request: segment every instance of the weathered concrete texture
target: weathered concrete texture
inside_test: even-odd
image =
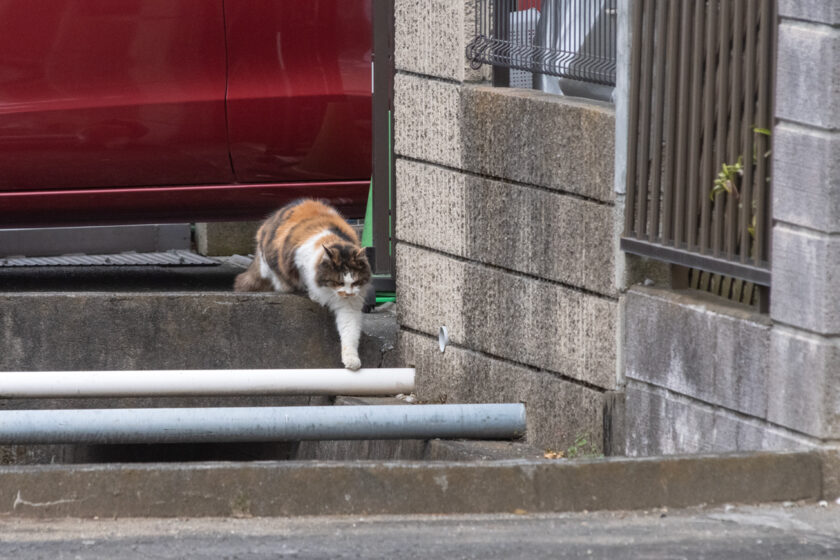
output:
[[[68,293],[58,294],[23,293],[0,295],[0,371],[15,371],[172,369],[341,367],[339,342],[333,318],[327,310],[299,295],[213,293]],[[380,344],[363,335],[360,351],[363,367],[377,367],[381,359]]]
[[[195,238],[198,252],[203,255],[214,256],[227,256],[237,254],[246,255],[255,253],[255,234],[262,222],[256,221],[247,221],[243,222],[222,222],[196,223]]]
[[[840,340],[835,338],[829,339],[776,325],[773,329],[771,339],[769,377],[768,382],[772,388],[768,404],[768,420],[819,438],[840,438]]]
[[[472,86],[462,89],[462,126],[464,169],[492,176],[564,191],[604,201],[613,201],[614,149],[615,120],[613,107],[607,103],[580,100],[528,90]]]
[[[616,341],[617,301],[571,289],[555,284],[452,258],[402,243],[397,245],[398,296],[399,300],[398,321],[400,325],[436,336],[440,326],[447,326],[451,340],[457,344],[535,367],[552,371],[607,389],[616,388]]]
[[[820,498],[821,494],[821,462],[818,454],[762,454],[753,456],[620,459],[593,461],[536,461],[397,463],[393,462],[314,463],[288,462],[183,464],[143,466],[122,465],[65,467],[55,466],[11,467],[0,468],[0,514],[25,517],[180,517],[229,516],[354,515],[436,513],[486,513],[523,511],[532,512],[632,509],[746,502],[751,503]]]
[[[396,173],[401,188],[397,203],[397,237],[402,240],[477,261],[491,264],[609,295],[615,295],[614,280],[614,254],[612,240],[613,210],[610,206],[556,193],[483,178],[424,163],[398,159]]]
[[[840,276],[840,235],[826,235],[808,230],[798,229],[777,223],[773,230],[773,257],[772,261],[773,295],[771,299],[771,315],[773,320],[823,334],[840,334],[840,300],[837,296],[837,280]]]
[[[768,317],[715,299],[699,292],[676,292],[637,286],[628,291],[626,297],[625,374],[628,379],[640,380],[684,395],[760,418],[766,417],[768,393],[772,387],[768,383],[768,366],[770,339],[770,322]]]
[[[840,132],[829,132],[782,122],[774,127],[773,168],[773,209],[774,219],[831,233],[840,232]]]
[[[294,458],[300,460],[337,461],[348,460],[352,461],[367,460],[420,460],[443,461],[462,461],[520,459],[536,459],[543,458],[543,451],[521,442],[501,441],[435,440],[372,440],[350,441],[307,441],[298,443]]]
[[[820,454],[822,458],[823,469],[823,497],[829,500],[835,500],[840,499],[840,447],[833,447],[821,450]]]
[[[465,402],[522,402],[526,404],[527,416],[527,440],[530,445],[562,451],[573,445],[577,437],[584,436],[593,444],[592,453],[602,452],[605,393],[561,379],[548,372],[535,370],[488,357],[473,351],[451,346],[441,353],[435,338],[404,331],[400,334],[399,346],[404,363],[416,367],[416,394],[421,401],[454,403]]]
[[[428,247],[462,257],[473,257],[469,252],[468,231],[474,220],[472,216],[474,209],[466,207],[468,183],[475,185],[480,180],[455,171],[428,164],[398,158],[396,162],[396,178],[400,185],[400,193],[395,199],[399,218],[396,223],[396,236],[399,240]],[[519,225],[513,230],[508,223],[503,227],[497,224],[495,219],[485,228],[498,227],[512,237],[517,236],[517,229],[528,224]]]
[[[745,417],[716,406],[711,406],[666,390],[629,379],[626,389],[626,455],[631,456],[643,456],[702,453],[714,452],[798,450],[815,448],[818,442],[755,419]]]
[[[540,459],[544,458],[543,450],[519,441],[481,441],[459,440],[437,440],[429,440],[424,459],[435,461],[492,461],[516,459]]]
[[[400,155],[503,179],[545,187],[608,202],[613,201],[614,145],[614,115],[612,107],[606,103],[579,100],[535,91],[448,83],[398,72],[395,81],[395,152]]]
[[[777,118],[828,129],[840,130],[840,27],[819,26],[810,23],[792,22],[788,20],[779,25],[778,46],[776,112]]]
[[[396,73],[394,85],[394,153],[453,167],[460,168],[462,163],[461,132],[462,119],[459,100],[461,86],[401,73]]]
[[[394,7],[395,29],[394,55],[396,68],[418,74],[423,74],[445,79],[460,81],[464,79],[465,57],[465,42],[464,27],[466,2],[462,0],[433,0],[425,2],[417,2],[410,0],[396,0]]]
[[[778,12],[781,17],[805,20],[832,25],[840,25],[840,4],[834,0],[779,0]]]

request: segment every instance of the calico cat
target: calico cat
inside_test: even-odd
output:
[[[234,286],[235,291],[267,291],[290,292],[295,290],[307,292],[311,300],[329,308],[334,313],[341,344],[341,358],[346,369],[355,370],[361,367],[358,351],[364,300],[371,276],[371,269],[354,230],[334,208],[320,201],[301,199],[288,204],[269,217],[260,227],[256,236],[257,247],[254,260],[246,271],[237,276]]]

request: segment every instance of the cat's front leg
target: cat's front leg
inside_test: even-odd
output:
[[[343,365],[348,369],[353,370],[357,370],[361,367],[361,363],[358,353],[358,348],[361,330],[362,314],[360,309],[346,305],[341,305],[334,309],[337,328],[341,344],[341,357]]]

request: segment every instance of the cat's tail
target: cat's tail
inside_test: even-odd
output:
[[[272,287],[271,282],[260,275],[260,265],[256,257],[247,270],[236,277],[234,284],[234,291],[239,292],[252,292],[271,291]]]

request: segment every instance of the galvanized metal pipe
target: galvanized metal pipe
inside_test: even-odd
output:
[[[453,404],[449,405],[405,405],[359,406],[153,409],[38,410],[0,411],[0,444],[41,444],[86,443],[95,444],[278,441],[319,440],[463,438],[511,439],[525,434],[525,409],[523,404]]]
[[[0,372],[0,398],[36,398],[229,395],[339,395],[366,396],[411,393],[414,389],[414,368],[371,368],[352,371],[344,369],[252,369],[218,370],[80,371],[58,372]]]

